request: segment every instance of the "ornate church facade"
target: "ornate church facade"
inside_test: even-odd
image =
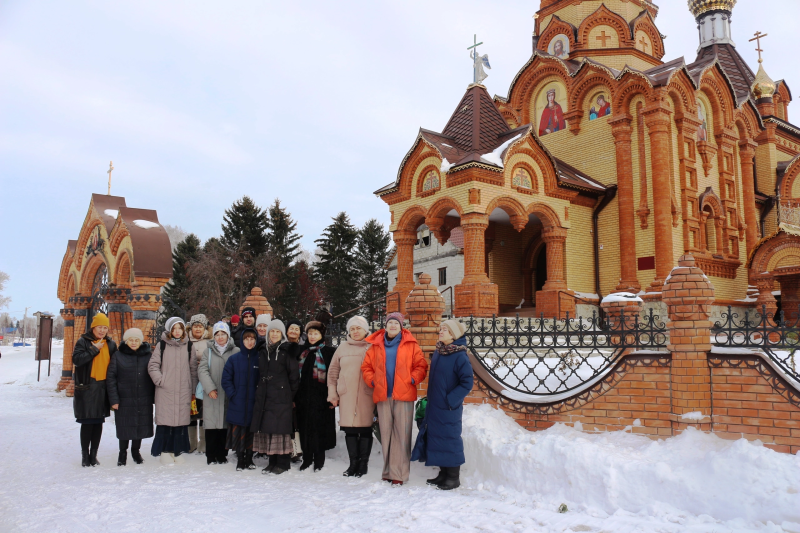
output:
[[[450,261],[463,261],[463,277],[453,290],[455,315],[489,316],[503,312],[563,317],[614,292],[633,292],[652,303],[660,302],[662,286],[681,255],[690,252],[716,288],[716,306],[777,306],[773,291],[780,291],[780,306],[796,316],[800,298],[800,222],[795,209],[800,203],[800,129],[789,122],[790,89],[784,81],[773,82],[760,65],[756,73],[741,59],[730,32],[735,0],[689,0],[689,7],[697,21],[700,42],[696,58],[665,61],[664,37],[655,24],[659,8],[647,0],[541,0],[533,37],[533,53],[511,83],[507,96],[490,96],[483,84],[470,85],[441,133],[422,128],[399,167],[396,180],[374,193],[390,206],[397,281],[390,288],[401,308],[415,284],[415,247],[418,251],[422,226],[443,246],[457,233],[458,251]]]

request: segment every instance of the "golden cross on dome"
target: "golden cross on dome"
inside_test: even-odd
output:
[[[108,176],[109,176],[108,181],[108,193],[106,194],[110,195],[111,191],[111,174],[114,169],[113,165],[113,161],[110,161],[109,168],[107,172]]]
[[[606,42],[608,39],[612,39],[612,36],[606,34],[606,33],[604,29],[600,35],[596,37],[597,40],[602,41],[602,46],[603,48],[607,47]]]
[[[760,39],[764,38],[768,36],[768,34],[763,34],[759,31],[757,31],[754,38],[749,40],[749,42],[757,41],[757,46],[756,51],[758,52],[759,56],[758,62],[761,63],[763,62],[761,55],[761,54],[764,50],[761,47],[760,43]]]

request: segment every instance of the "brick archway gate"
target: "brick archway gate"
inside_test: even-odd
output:
[[[72,350],[77,339],[88,330],[94,315],[100,310],[108,314],[111,323],[109,333],[116,342],[120,342],[125,329],[138,326],[147,336],[154,324],[161,301],[160,291],[172,276],[172,257],[169,239],[154,210],[128,208],[124,198],[107,195],[93,194],[87,214],[76,240],[69,240],[61,266],[58,282],[58,297],[64,304],[61,314],[65,321],[63,366],[58,388],[72,395]]]

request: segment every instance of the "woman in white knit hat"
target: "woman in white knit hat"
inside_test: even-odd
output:
[[[153,409],[155,386],[147,374],[148,365],[151,355],[151,346],[145,342],[142,331],[137,328],[130,328],[123,334],[123,342],[112,356],[107,371],[107,389],[111,406],[115,413],[116,434],[119,441],[119,449],[118,466],[125,466],[127,462],[127,452],[130,441],[132,459],[138,464],[144,463],[140,453],[141,441],[154,435],[153,426]]]
[[[342,475],[360,477],[367,473],[370,454],[373,442],[372,431],[375,405],[372,396],[372,390],[364,382],[361,368],[367,349],[371,345],[364,340],[370,332],[368,321],[364,317],[356,315],[349,319],[347,323],[348,339],[339,345],[330,364],[327,376],[328,402],[339,408],[339,427],[345,434],[345,440],[350,462],[349,467]]]
[[[189,451],[188,427],[190,422],[192,401],[197,384],[197,361],[190,350],[184,321],[178,317],[171,317],[165,323],[166,328],[161,340],[156,346],[148,366],[150,376],[156,386],[155,401],[155,410],[156,434],[151,447],[151,453],[155,458],[160,456],[162,464],[182,463],[186,460],[180,455]]]

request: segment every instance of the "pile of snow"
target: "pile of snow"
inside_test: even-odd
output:
[[[501,168],[504,168],[503,153],[511,144],[521,138],[526,132],[517,135],[506,141],[490,153],[481,156],[482,159]]]
[[[602,303],[631,302],[629,301],[643,302],[643,300],[638,296],[632,293],[626,292],[620,292],[618,293],[613,293],[603,298]]]
[[[451,169],[453,165],[453,163],[448,162],[447,158],[443,158],[440,168],[441,173],[445,173]]]
[[[157,228],[161,226],[157,223],[150,221],[139,219],[133,220],[133,224],[140,228],[144,229],[148,229]]]
[[[555,506],[565,501],[571,509],[612,514],[622,510],[632,513],[660,516],[671,515],[709,515],[717,520],[759,522],[800,522],[800,455],[782,454],[746,440],[729,441],[691,429],[676,437],[658,441],[624,432],[588,434],[560,424],[541,432],[528,432],[507,415],[487,405],[465,407],[463,432],[468,461],[465,471],[469,485],[492,491],[518,491]]]
[[[105,211],[104,209],[104,214],[113,218],[116,219],[118,216],[119,210],[107,209]]]

